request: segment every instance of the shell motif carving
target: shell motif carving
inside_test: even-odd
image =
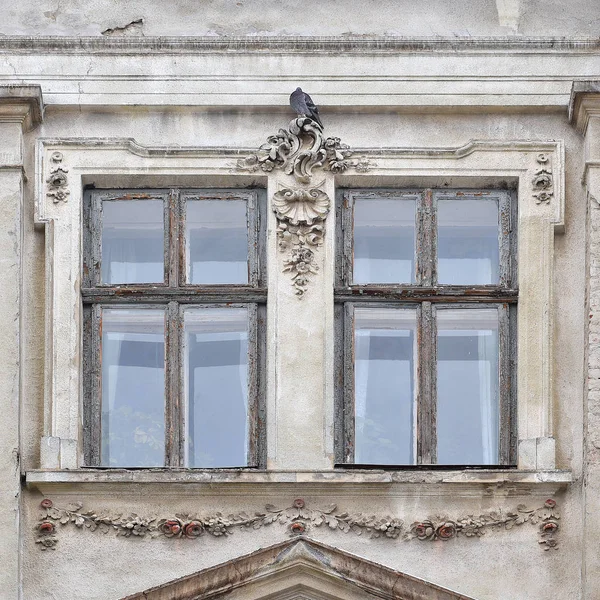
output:
[[[306,291],[310,280],[310,276],[316,274],[319,269],[315,259],[315,252],[318,246],[322,245],[325,229],[324,221],[330,209],[330,200],[327,194],[317,187],[305,189],[294,189],[287,187],[282,187],[273,197],[273,209],[276,214],[278,222],[277,233],[279,250],[287,253],[283,271],[291,274],[296,293],[301,299]]]
[[[498,510],[479,515],[469,515],[452,519],[444,516],[419,520],[408,526],[400,519],[394,517],[341,511],[335,504],[320,508],[308,507],[304,499],[296,498],[288,508],[278,508],[270,504],[250,515],[244,512],[227,515],[218,512],[207,516],[176,514],[165,518],[143,517],[136,514],[114,516],[98,511],[83,511],[81,503],[72,504],[65,508],[55,507],[50,499],[44,499],[41,504],[43,511],[35,528],[36,540],[42,550],[50,549],[54,550],[58,542],[58,530],[73,525],[76,529],[105,532],[114,531],[117,536],[180,539],[194,540],[205,536],[226,537],[237,531],[251,531],[273,525],[285,526],[289,536],[301,535],[313,528],[325,527],[333,531],[391,540],[418,540],[422,542],[446,542],[460,537],[473,538],[479,537],[488,532],[507,531],[527,523],[537,528],[539,537],[538,542],[544,550],[556,549],[560,516],[554,499],[547,499],[543,506],[531,509],[521,504],[514,510]]]
[[[268,137],[266,143],[262,144],[257,152],[239,160],[236,165],[236,169],[254,172],[260,170],[264,172],[269,172],[280,168],[285,174],[293,176],[299,183],[309,184],[315,168],[321,167],[325,170],[335,173],[341,173],[352,167],[362,172],[368,171],[370,167],[369,160],[363,159],[357,162],[350,160],[352,153],[348,145],[341,142],[340,138],[334,137],[325,137],[320,125],[308,117],[297,117],[290,122],[287,129],[282,128],[274,135]]]
[[[300,189],[283,188],[275,193],[273,199],[273,210],[276,212],[278,219],[286,221],[294,225],[304,224],[307,225],[312,225],[315,220],[324,220],[329,211],[330,205],[329,198],[325,192],[318,188]]]

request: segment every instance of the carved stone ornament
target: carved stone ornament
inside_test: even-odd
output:
[[[277,229],[278,244],[281,252],[287,253],[283,271],[291,274],[296,293],[300,298],[306,292],[310,276],[318,271],[318,266],[315,260],[315,252],[318,246],[322,245],[325,228],[324,222],[330,208],[330,200],[327,194],[319,188],[322,183],[315,187],[303,189],[299,188],[295,189],[283,186],[274,194],[272,204],[278,222]]]
[[[279,509],[268,503],[263,511],[254,512],[252,516],[242,512],[225,516],[221,513],[205,516],[176,514],[166,518],[144,517],[135,514],[112,516],[104,512],[82,511],[82,503],[76,503],[64,508],[55,507],[49,498],[41,502],[43,512],[35,528],[38,543],[42,550],[54,549],[58,541],[57,533],[60,528],[69,526],[107,533],[112,530],[119,536],[130,537],[155,537],[196,539],[205,535],[224,537],[243,530],[250,531],[273,525],[284,526],[291,536],[304,534],[311,528],[326,527],[333,531],[379,538],[441,542],[460,537],[479,537],[490,531],[508,530],[526,523],[537,526],[540,546],[545,550],[557,548],[556,534],[559,529],[560,516],[556,508],[556,500],[547,499],[542,507],[530,509],[521,504],[513,511],[494,511],[477,516],[469,515],[452,519],[444,516],[415,521],[408,527],[398,518],[340,511],[335,504],[320,508],[308,508],[303,498],[296,498],[288,508]]]
[[[56,151],[51,154],[50,159],[51,164],[50,169],[50,175],[46,178],[47,188],[47,196],[52,198],[54,203],[66,202],[70,193],[68,189],[68,170],[62,165],[63,159],[63,153]]]
[[[369,160],[364,159],[357,162],[350,160],[352,153],[348,145],[341,142],[340,138],[334,137],[325,137],[319,124],[308,117],[297,117],[290,122],[287,129],[279,129],[278,133],[267,138],[267,142],[261,145],[258,152],[237,161],[236,169],[254,172],[260,170],[268,172],[281,168],[287,175],[293,175],[298,182],[305,184],[310,183],[314,168],[321,167],[325,170],[335,173],[341,173],[352,167],[361,172],[368,171],[370,166]]]
[[[532,182],[533,192],[537,204],[548,204],[552,198],[553,194],[553,176],[552,174],[550,160],[547,154],[541,153],[536,157],[536,160],[542,167],[535,172]]]

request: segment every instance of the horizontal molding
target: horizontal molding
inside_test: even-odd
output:
[[[524,471],[512,469],[434,470],[349,470],[339,469],[328,471],[261,471],[248,469],[189,470],[188,469],[119,469],[37,470],[27,471],[26,485],[45,494],[90,492],[101,494],[114,490],[121,494],[139,494],[142,488],[149,494],[176,496],[199,495],[233,495],[243,493],[249,495],[309,493],[317,495],[332,495],[358,496],[365,495],[404,496],[443,496],[448,494],[471,497],[492,496],[514,496],[553,493],[568,487],[573,481],[572,472],[564,470],[538,471]]]
[[[156,53],[191,54],[211,52],[267,53],[310,53],[323,52],[366,53],[465,52],[490,53],[502,52],[535,53],[575,53],[600,51],[600,40],[596,38],[520,37],[482,37],[458,36],[449,38],[439,37],[364,37],[353,36],[311,37],[280,36],[206,37],[89,37],[69,37],[5,36],[0,39],[0,53],[14,52],[31,53],[39,52],[65,54],[121,54]]]

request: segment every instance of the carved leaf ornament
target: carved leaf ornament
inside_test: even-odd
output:
[[[321,125],[307,116],[302,116],[293,119],[286,129],[281,129],[274,135],[268,137],[266,142],[260,146],[257,152],[239,160],[236,166],[238,170],[255,172],[261,170],[267,173],[277,169],[282,170],[286,175],[293,176],[298,183],[309,187],[282,187],[274,195],[272,202],[278,221],[277,234],[280,251],[287,253],[283,266],[283,272],[291,274],[296,295],[301,299],[307,290],[311,275],[315,275],[319,269],[314,255],[316,248],[322,244],[325,231],[325,220],[330,208],[330,199],[320,187],[323,183],[310,186],[313,172],[317,167],[333,173],[341,173],[352,167],[361,172],[369,171],[369,160],[351,161],[352,152],[347,144],[342,143],[339,137],[325,137]]]
[[[348,159],[353,155],[348,145],[342,143],[340,138],[334,137],[325,138],[322,127],[309,117],[297,117],[290,122],[287,129],[279,129],[278,133],[268,137],[266,142],[260,146],[257,152],[238,161],[237,166],[238,170],[270,172],[275,169],[281,169],[285,174],[294,176],[297,181],[304,184],[310,183],[313,171],[317,166],[337,174],[357,165]],[[364,171],[364,160],[361,167]]]
[[[69,526],[105,533],[112,531],[118,536],[133,537],[196,539],[206,535],[225,537],[242,530],[250,531],[273,525],[285,527],[289,535],[301,535],[313,528],[325,527],[333,531],[379,538],[428,541],[446,541],[460,537],[480,537],[488,531],[508,530],[526,523],[537,526],[540,546],[545,550],[557,548],[556,534],[559,529],[559,516],[554,499],[547,499],[542,507],[530,509],[521,504],[513,511],[494,511],[476,516],[470,515],[453,519],[446,517],[429,518],[415,522],[407,527],[401,519],[390,517],[340,511],[335,504],[320,508],[308,508],[303,498],[296,498],[289,507],[281,509],[269,504],[265,508],[250,515],[244,512],[225,516],[219,512],[206,516],[176,514],[168,518],[142,517],[135,514],[112,516],[106,513],[82,510],[83,506],[80,502],[64,508],[55,507],[50,499],[43,500],[41,504],[43,512],[35,528],[38,543],[42,550],[54,549],[58,541],[58,529]]]

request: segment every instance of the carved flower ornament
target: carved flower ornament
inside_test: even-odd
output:
[[[284,525],[289,535],[302,535],[312,528],[323,527],[333,531],[379,538],[428,541],[447,541],[461,537],[479,537],[490,531],[508,530],[526,523],[538,526],[539,543],[544,550],[557,549],[556,535],[559,530],[559,515],[556,509],[556,501],[548,498],[542,507],[530,509],[520,504],[514,511],[493,511],[478,515],[469,515],[453,519],[438,517],[415,522],[408,527],[398,518],[340,511],[335,504],[320,508],[309,508],[303,498],[296,498],[289,507],[280,509],[270,504],[250,515],[243,512],[227,515],[218,512],[208,516],[175,515],[165,519],[142,517],[135,514],[111,516],[105,513],[81,510],[83,504],[77,503],[64,508],[56,508],[49,499],[43,500],[40,507],[44,510],[35,528],[38,543],[43,550],[54,549],[58,541],[57,528],[73,525],[78,529],[100,530],[105,533],[114,530],[118,536],[133,537],[196,539],[206,535],[217,537],[227,537],[237,530],[250,531],[273,525]]]

